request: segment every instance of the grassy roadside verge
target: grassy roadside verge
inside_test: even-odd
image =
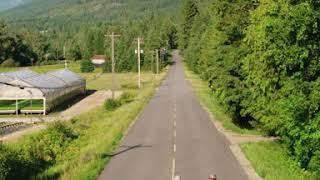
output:
[[[50,151],[58,151],[55,155],[54,163],[44,169],[33,178],[38,179],[87,179],[96,179],[111,158],[110,155],[116,148],[121,141],[131,124],[149,101],[156,89],[160,84],[167,71],[164,71],[161,75],[159,80],[153,79],[151,73],[144,81],[143,88],[139,90],[135,86],[136,82],[136,78],[132,78],[123,86],[126,93],[133,95],[133,101],[125,104],[113,111],[107,111],[102,106],[86,114],[81,115],[67,122],[62,123],[71,130],[78,136],[65,145],[64,143],[59,147],[50,145],[50,149],[44,149]],[[34,144],[30,142],[30,138],[41,137],[48,138],[46,131],[44,135],[40,132],[30,137],[26,137],[8,145],[14,149],[27,146],[34,146]],[[49,140],[55,140],[61,138],[60,136],[50,136]],[[38,146],[30,148],[33,150],[37,151]],[[44,156],[45,159],[52,157]]]
[[[187,80],[190,84],[192,87],[194,92],[198,98],[201,103],[214,115],[215,119],[216,120],[222,123],[222,125],[226,130],[241,134],[260,134],[257,130],[253,129],[247,129],[241,128],[236,125],[232,122],[232,120],[225,112],[221,106],[215,99],[211,91],[208,86],[208,83],[200,78],[197,74],[188,69],[188,68],[185,63],[184,65],[184,69]]]
[[[251,163],[255,169],[259,176],[266,180],[285,180],[289,179],[302,180],[314,180],[319,179],[319,178],[300,168],[299,167],[296,162],[294,162],[286,152],[285,147],[280,143],[276,141],[269,141],[271,142],[266,142],[244,143],[240,144],[241,149],[244,153],[246,157]]]

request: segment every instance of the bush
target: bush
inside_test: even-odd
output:
[[[105,102],[104,106],[106,110],[111,111],[112,111],[125,104],[129,103],[133,101],[133,95],[129,93],[123,93],[119,98],[115,100],[111,99],[107,99]]]
[[[90,60],[82,60],[81,65],[81,72],[85,73],[92,72],[93,72],[95,68],[93,64]]]
[[[3,67],[18,67],[19,65],[19,63],[14,61],[13,59],[8,59],[4,61],[1,65]]]
[[[10,151],[2,145],[0,145],[0,179],[6,179],[8,175],[9,174],[11,169],[10,167],[11,161],[10,157],[12,157]]]
[[[55,123],[39,134],[32,136],[23,144],[16,151],[12,149],[0,144],[0,179],[28,179],[40,172],[57,161],[62,155],[71,141],[77,137],[73,131],[62,123]]]
[[[77,137],[72,131],[72,130],[65,126],[64,124],[60,123],[56,123],[54,124],[49,126],[48,129],[36,136],[31,137],[27,142],[25,147],[24,147],[26,151],[28,156],[32,157],[32,159],[36,159],[39,164],[39,166],[46,166],[47,164],[51,164],[55,162],[62,154],[66,147],[71,141]],[[32,144],[32,147],[30,147],[30,144]]]
[[[31,162],[31,161],[26,159],[22,156],[20,156],[20,152],[7,147],[1,144],[0,147],[0,179],[26,179],[26,177],[30,177],[36,172],[34,168],[35,167],[30,166]]]
[[[116,109],[120,106],[121,106],[119,102],[117,101],[119,100],[107,99],[105,102],[104,106],[106,110],[111,111],[115,110]]]

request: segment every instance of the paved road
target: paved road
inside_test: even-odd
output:
[[[185,79],[180,58],[177,51],[173,55],[173,59],[176,63],[171,69],[163,83],[128,134],[124,141],[107,166],[98,179],[105,180],[171,180],[176,175],[180,176],[181,180],[207,180],[209,174],[216,174],[219,180],[236,180],[247,179],[244,172],[229,149],[229,144],[222,134],[217,131],[210,119],[206,111],[202,108]]]

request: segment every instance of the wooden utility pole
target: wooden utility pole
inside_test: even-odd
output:
[[[143,53],[141,49],[141,44],[142,38],[139,37],[137,38],[138,48],[136,52],[138,56],[138,87],[141,88],[141,53]]]
[[[119,37],[121,35],[115,35],[112,31],[112,34],[110,35],[105,35],[108,36],[111,38],[111,43],[112,49],[111,47],[112,53],[112,86],[111,84],[112,88],[111,86],[112,94],[112,99],[115,100],[115,85],[116,87],[115,82],[116,84],[115,79],[115,46],[114,48],[115,41],[115,37]]]
[[[156,59],[157,63],[156,61],[157,70],[156,74],[159,74],[159,49],[156,49]]]
[[[154,53],[155,52],[151,51],[151,72],[154,73],[153,70],[154,57]]]
[[[64,56],[63,54],[65,61],[64,60],[65,65],[65,69],[67,69],[68,68],[66,54],[66,46],[63,47],[63,52]]]

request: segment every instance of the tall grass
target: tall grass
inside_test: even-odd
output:
[[[285,147],[281,143],[276,141],[270,142],[264,142],[246,143],[242,143],[240,146],[242,150],[250,161],[253,166],[259,175],[266,180],[289,180],[287,179],[304,180],[319,179],[319,177],[301,169],[295,161],[288,155]]]

